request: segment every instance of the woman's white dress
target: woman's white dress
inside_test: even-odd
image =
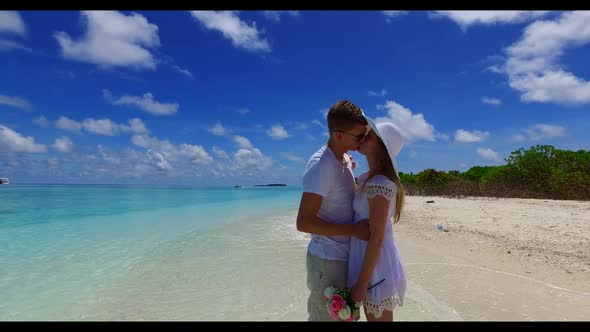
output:
[[[367,311],[380,318],[385,309],[393,311],[396,305],[403,305],[403,300],[406,289],[406,277],[393,236],[392,219],[396,206],[397,185],[385,176],[379,175],[374,176],[363,188],[363,184],[368,174],[364,173],[358,178],[359,184],[353,200],[354,217],[354,224],[369,217],[369,208],[368,199],[380,195],[388,199],[390,203],[384,238],[379,258],[370,280],[369,287],[384,279],[379,285],[368,291],[366,299],[363,303]],[[351,240],[348,269],[348,287],[351,288],[357,282],[362,266],[368,242],[352,237]]]

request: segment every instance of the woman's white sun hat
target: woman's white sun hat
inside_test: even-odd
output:
[[[363,111],[363,115],[367,122],[369,126],[383,142],[387,150],[396,174],[399,179],[399,174],[396,159],[397,156],[401,150],[405,142],[405,140],[400,130],[394,123],[390,122],[383,122],[376,124],[373,120],[366,116]]]

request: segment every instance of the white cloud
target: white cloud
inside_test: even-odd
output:
[[[59,158],[32,158],[26,155],[10,154],[11,159],[0,160],[0,170],[10,170],[14,177],[27,176],[32,180],[49,175],[56,181],[78,181],[82,183],[147,183],[169,183],[205,185],[215,183],[230,185],[240,184],[244,181],[259,183],[285,181],[285,176],[296,178],[290,171],[256,149],[236,149],[231,153],[227,152],[227,158],[216,160],[210,158],[195,146],[172,143],[152,137],[142,137],[143,142],[149,144],[147,148],[136,146],[113,150],[104,146],[95,146],[96,150],[83,153],[59,154]],[[218,182],[220,177],[228,181],[222,183]]]
[[[222,136],[228,133],[229,133],[227,129],[222,126],[221,123],[216,123],[213,127],[208,130],[215,135],[220,136]]]
[[[134,145],[146,148],[156,145],[160,146],[162,144],[159,140],[155,139],[154,139],[148,135],[133,135],[131,140]],[[167,141],[165,141],[169,143],[165,145],[171,150],[173,150],[173,145]]]
[[[8,33],[15,34],[23,37],[26,33],[26,26],[19,13],[15,11],[0,11],[0,33]]]
[[[127,66],[137,68],[155,69],[156,65],[154,58],[148,49],[159,46],[160,42],[158,35],[158,26],[149,22],[144,16],[136,13],[125,15],[116,11],[82,11],[82,17],[87,26],[85,33],[79,40],[73,40],[66,32],[60,31],[53,33],[61,48],[63,58],[105,66]]]
[[[58,151],[65,153],[71,152],[73,148],[73,143],[67,136],[63,136],[60,138],[55,139],[53,146],[53,148],[57,150]]]
[[[231,11],[190,11],[192,17],[203,24],[208,29],[218,31],[222,33],[225,38],[230,39],[234,47],[240,48],[254,52],[270,52],[271,50],[267,40],[260,37],[261,33],[257,28],[255,22],[250,25],[240,19],[237,12]]]
[[[437,11],[431,17],[446,17],[457,23],[465,31],[469,26],[478,24],[483,25],[506,24],[510,24],[526,22],[545,15],[549,13],[548,11],[484,11],[478,10],[474,11],[464,10],[458,11]]]
[[[0,39],[0,51],[4,51],[21,50],[29,52],[32,52],[32,49],[18,42],[12,41],[13,40],[8,40]]]
[[[214,145],[212,149],[215,154],[220,158],[226,159],[229,158],[229,157],[225,151],[215,146]]]
[[[300,157],[295,155],[295,154],[288,152],[284,153],[283,152],[283,156],[287,159],[291,161],[297,162],[300,163],[305,163],[305,161],[304,159]]]
[[[411,157],[409,158],[415,159],[417,155],[418,154],[414,151],[411,151],[409,155]]]
[[[193,79],[193,76],[191,72],[187,69],[183,69],[176,65],[172,65],[172,68],[178,72],[190,78],[191,79]]]
[[[590,103],[590,82],[575,76],[574,74],[563,69],[557,60],[561,57],[566,49],[580,46],[590,42],[590,29],[588,23],[590,19],[590,11],[576,11],[565,13],[555,20],[539,20],[526,27],[521,38],[506,49],[507,59],[504,67],[508,77],[510,86],[521,93],[521,100],[525,102],[551,102],[569,104],[575,104]]]
[[[565,128],[560,126],[544,124],[537,124],[533,126],[533,129],[540,133],[541,137],[544,138],[551,138],[560,137],[565,135]]]
[[[185,159],[187,158],[193,162],[199,164],[209,164],[213,162],[213,158],[207,153],[203,147],[199,145],[183,144],[176,145],[167,140],[161,140],[155,137],[151,137],[148,135],[134,135],[132,138],[132,143],[137,146],[153,150],[160,153],[169,160],[174,160]]]
[[[512,140],[515,142],[521,142],[526,140],[526,137],[522,134],[518,134],[514,135]]]
[[[250,110],[245,108],[240,109],[236,110],[237,113],[244,115],[250,112]]]
[[[48,119],[43,116],[40,116],[33,119],[33,123],[38,126],[45,128],[47,128],[49,127],[51,123],[48,120]]]
[[[388,100],[385,105],[378,105],[377,108],[382,109],[386,109],[388,113],[388,117],[379,117],[374,120],[378,123],[381,122],[390,121],[397,125],[406,139],[411,142],[420,140],[435,141],[434,127],[425,120],[422,113],[414,114],[408,109],[392,100]]]
[[[236,134],[233,138],[236,143],[241,147],[246,149],[250,149],[254,147],[253,146],[249,140],[245,137],[237,135]]]
[[[119,125],[110,120],[106,118],[97,120],[92,118],[86,118],[82,123],[83,128],[87,131],[94,134],[108,136],[114,136],[118,133],[120,129]]]
[[[209,155],[203,147],[199,145],[184,144],[180,144],[178,150],[179,155],[184,156],[190,158],[194,162],[200,164],[209,164],[213,162],[213,158]]]
[[[301,123],[297,122],[294,127],[295,130],[306,130],[308,128],[307,124],[303,123]]]
[[[471,132],[461,129],[458,129],[455,133],[455,141],[459,143],[468,143],[481,142],[487,140],[491,134],[487,131],[480,131],[476,130]]]
[[[384,13],[382,14],[386,17],[386,21],[389,22],[391,22],[393,18],[407,14],[407,11],[406,11],[386,10],[381,12]]]
[[[263,14],[267,19],[272,20],[278,22],[280,21],[280,11],[263,11]]]
[[[284,139],[290,137],[288,133],[284,128],[282,125],[278,124],[279,125],[274,125],[268,130],[265,132],[273,139],[279,140]]]
[[[281,167],[276,167],[275,163],[272,158],[265,155],[257,148],[251,147],[249,148],[240,148],[230,156],[224,153],[224,151],[218,148],[214,148],[214,151],[222,158],[229,158],[230,160],[217,163],[212,167],[210,169],[215,177],[223,177],[230,176],[234,177],[239,176],[246,176],[254,178],[270,178],[273,174],[272,170],[275,170]]]
[[[273,162],[272,159],[262,154],[260,150],[256,148],[248,149],[242,148],[237,151],[234,155],[234,164],[236,168],[244,170],[252,169],[261,171],[267,169],[272,166]]]
[[[562,137],[566,135],[566,128],[557,125],[541,124],[535,124],[529,128],[523,129],[523,133],[518,134],[514,135],[512,139],[514,142],[531,141],[537,141],[542,139],[546,139]]]
[[[299,11],[262,11],[263,15],[268,19],[276,22],[280,22],[281,14],[286,14],[292,17],[297,17],[300,15]]]
[[[163,171],[168,171],[172,170],[172,167],[169,162],[163,154],[159,152],[151,150],[147,150],[146,154],[150,162],[155,165],[158,170]]]
[[[56,127],[63,130],[79,133],[81,129],[93,134],[108,136],[114,136],[121,132],[130,132],[136,134],[140,134],[147,133],[148,131],[144,123],[140,119],[136,118],[129,120],[129,126],[122,124],[118,124],[107,118],[101,119],[86,118],[81,122],[76,121],[63,116],[61,116],[56,122]]]
[[[501,100],[496,98],[492,98],[482,97],[481,102],[482,100],[482,103],[496,106],[500,106],[502,104]]]
[[[145,177],[149,175],[168,176],[173,175],[174,168],[170,161],[163,153],[149,149],[143,153],[129,148],[119,152],[110,150],[100,145],[97,148],[100,158],[89,158],[82,167],[82,174],[86,177],[92,177],[96,178],[107,177],[110,179],[119,178],[126,180],[133,179],[141,179],[145,182]],[[188,172],[190,169],[185,169],[180,172]]]
[[[450,139],[449,135],[444,133],[440,133],[435,131],[435,136],[437,139],[441,139],[445,141],[449,141]]]
[[[134,118],[128,121],[130,125],[129,127],[123,126],[122,125],[122,130],[132,132],[137,134],[148,133],[148,130],[142,120],[137,118]]]
[[[110,91],[106,89],[103,89],[103,97],[113,105],[126,106],[132,106],[151,114],[159,116],[162,115],[171,115],[177,112],[179,107],[179,103],[161,103],[154,99],[153,95],[149,92],[145,93],[142,97],[125,95],[115,100]]]
[[[380,97],[384,96],[388,93],[387,90],[383,89],[380,91],[376,91],[378,92],[372,91],[372,90],[368,92],[368,95],[371,96],[380,96]]]
[[[313,119],[312,124],[314,124],[320,127],[324,128],[326,127],[323,123],[318,120],[314,120]]]
[[[497,162],[500,161],[499,157],[497,152],[491,149],[487,148],[477,148],[477,154],[481,157],[485,159],[490,160]]]
[[[60,129],[69,131],[79,133],[82,128],[82,124],[81,123],[63,116],[61,116],[55,123],[56,127]]]
[[[486,67],[486,69],[484,70],[489,71],[495,73],[500,73],[498,74],[504,73],[504,70],[499,67],[500,66],[494,65],[493,65]]]
[[[0,96],[0,105],[5,105],[14,107],[29,111],[31,108],[30,103],[26,100],[22,98],[18,97],[12,97],[1,95]]]
[[[0,125],[0,145],[1,149],[5,151],[35,153],[44,152],[48,151],[45,145],[36,143],[34,138],[30,136],[25,137],[9,128],[3,125]]]

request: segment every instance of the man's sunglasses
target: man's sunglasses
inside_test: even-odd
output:
[[[366,135],[366,133],[365,133],[358,135],[354,135],[345,131],[337,130],[333,130],[334,132],[338,132],[347,134],[351,136],[357,141],[359,141],[363,139]]]

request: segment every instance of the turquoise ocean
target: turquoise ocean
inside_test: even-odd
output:
[[[0,321],[298,321],[307,321],[306,249],[310,236],[296,230],[296,216],[301,194],[301,188],[280,187],[208,188],[105,185],[16,185],[0,186]],[[403,320],[461,320],[456,311],[439,301],[410,279],[407,304],[397,317]]]
[[[277,187],[209,188],[89,185],[11,185],[0,187],[0,314],[0,320],[258,320],[305,319],[305,270],[303,252],[307,242],[304,235],[296,231],[294,218],[301,193],[299,188]]]

